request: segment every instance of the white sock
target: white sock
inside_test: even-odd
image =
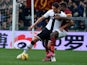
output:
[[[29,44],[26,49],[24,49],[23,53],[25,53],[29,50],[27,49],[30,49],[34,46],[31,44]]]
[[[34,46],[31,44],[27,47],[30,49]]]
[[[23,53],[26,53],[28,49],[24,49]]]

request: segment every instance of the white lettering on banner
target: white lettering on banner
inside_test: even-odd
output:
[[[61,38],[61,39],[56,41],[56,44],[55,49],[60,50],[74,50],[83,51],[87,51],[87,40],[86,42],[87,38],[87,32],[69,32],[67,36],[63,38]],[[21,31],[16,31],[15,34],[15,40],[14,47],[18,49],[21,48],[26,48],[26,45],[28,45],[28,42],[29,44],[32,39],[32,35],[33,36],[31,31],[23,31],[19,32]],[[12,32],[10,31],[0,31],[0,48],[12,48]],[[39,41],[34,45],[33,49],[44,49],[44,48],[41,41]],[[35,33],[35,35],[39,33],[38,31],[33,32]]]

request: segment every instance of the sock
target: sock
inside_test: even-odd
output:
[[[46,48],[46,57],[49,53],[49,50],[50,49]]]
[[[32,41],[31,42],[26,48],[26,49],[24,49],[23,53],[25,53],[29,50],[28,49],[31,49],[35,43]]]
[[[28,49],[24,49],[23,53],[27,53]]]
[[[51,38],[52,43],[50,47],[50,51],[54,53],[55,47],[56,38],[54,37]]]

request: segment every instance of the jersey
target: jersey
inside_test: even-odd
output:
[[[72,16],[72,13],[67,7],[64,11],[67,16],[70,17]],[[61,26],[65,25],[65,24],[68,22],[64,21]],[[65,31],[68,31],[68,27],[67,27],[63,29],[67,30]]]
[[[72,11],[71,13],[70,9],[66,8],[64,11],[67,16],[72,16]]]
[[[62,10],[60,13],[56,13],[51,9],[52,10],[48,10],[43,16],[46,18],[50,17],[48,24],[46,26],[47,29],[50,30],[51,30],[52,23],[53,21],[54,15],[57,15],[61,17],[67,17],[67,16]],[[55,21],[54,26],[52,31],[54,31],[56,29],[60,28],[60,27],[62,23],[62,21],[60,21],[57,19],[55,19]]]

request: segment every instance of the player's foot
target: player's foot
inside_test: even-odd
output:
[[[52,52],[49,52],[47,55],[47,57],[52,58],[50,57],[56,55]]]
[[[21,54],[17,55],[17,57],[15,58],[19,59],[22,57],[20,56],[27,53],[22,52]]]
[[[53,52],[49,52],[49,54],[47,54],[47,57],[49,57],[51,62],[56,62],[55,54]]]
[[[52,56],[51,58],[51,62],[56,62],[56,60],[55,56]]]
[[[50,61],[51,59],[47,57],[46,57],[41,61]]]

